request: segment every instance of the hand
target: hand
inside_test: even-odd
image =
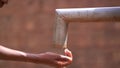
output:
[[[60,55],[60,54],[52,53],[52,52],[47,52],[42,54],[39,54],[35,56],[40,58],[39,59],[37,58],[37,61],[34,61],[35,63],[40,63],[41,62],[42,64],[50,65],[51,66],[59,68],[60,67],[60,68],[66,66],[72,63],[71,62],[72,62],[72,54],[71,51],[68,50],[68,49],[66,49],[64,51],[65,52],[65,55]],[[40,60],[39,60],[40,59]]]

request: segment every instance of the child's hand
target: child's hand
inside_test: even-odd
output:
[[[48,52],[40,54],[38,54],[34,57],[37,57],[33,59],[37,60],[33,62],[35,63],[40,63],[44,64],[55,67],[59,68],[64,67],[70,64],[71,64],[73,58],[72,55],[71,51],[70,51],[67,49],[64,50],[65,54],[66,55],[55,54],[57,53]]]

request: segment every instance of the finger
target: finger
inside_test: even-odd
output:
[[[61,55],[59,56],[62,57],[58,60],[62,61],[66,61],[64,62],[72,60],[72,58],[67,56]]]
[[[60,61],[64,62],[72,60],[70,57],[64,55],[60,55],[60,57],[55,60]]]
[[[70,57],[71,59],[73,57],[71,51],[67,49],[64,50],[66,56]]]
[[[57,62],[59,66],[56,68],[62,68],[69,65],[71,63],[67,62]]]

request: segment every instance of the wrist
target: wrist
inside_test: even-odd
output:
[[[27,53],[26,60],[27,62],[38,63],[42,63],[43,62],[42,58],[42,54],[35,54]]]

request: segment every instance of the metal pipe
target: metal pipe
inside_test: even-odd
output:
[[[58,16],[57,16],[55,25],[54,38],[54,42],[56,47],[62,47],[60,46],[64,44],[63,43],[67,45],[67,34],[68,30],[67,32],[68,28],[68,23],[66,23],[63,19]]]
[[[77,8],[61,9],[56,9],[56,23],[55,27],[54,40],[55,45],[57,46],[59,45],[60,47],[64,45],[67,40],[66,41],[67,37],[66,39],[67,33],[68,25],[71,21],[72,23],[75,22],[85,22],[83,23],[90,22],[105,22],[116,21],[120,21],[120,7],[99,7],[95,8]]]

